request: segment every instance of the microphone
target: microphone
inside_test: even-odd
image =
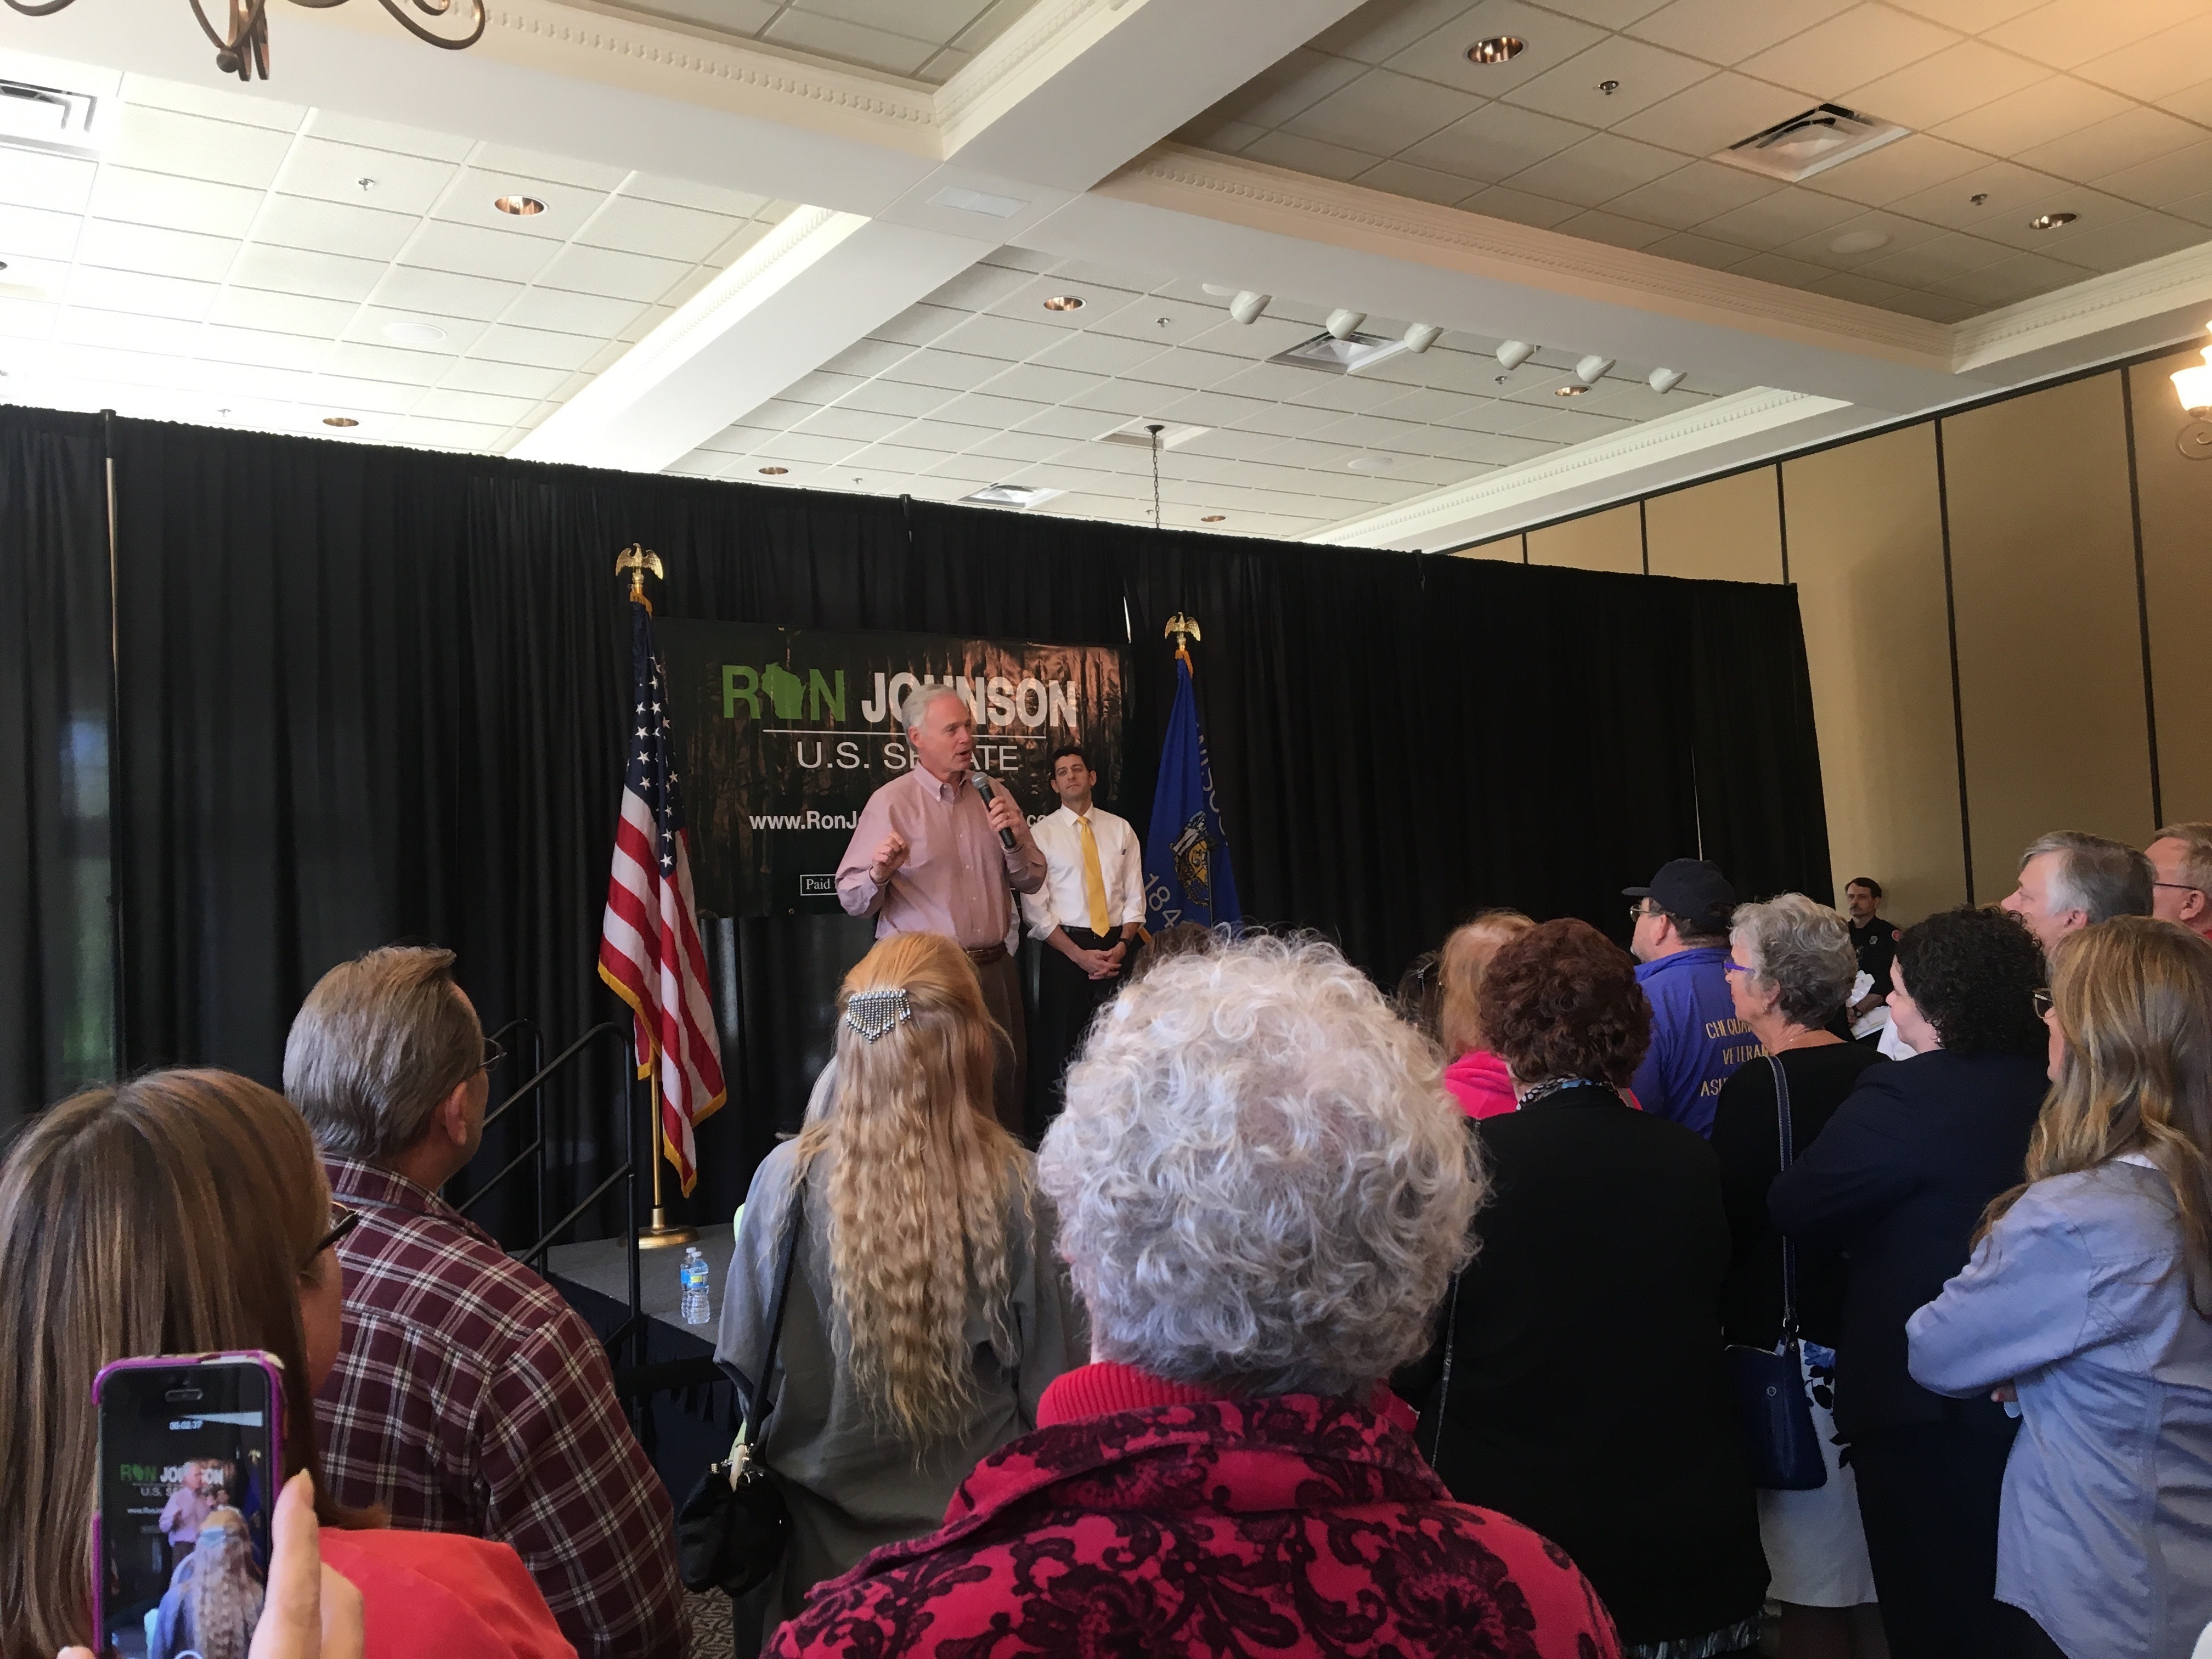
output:
[[[982,769],[977,769],[971,773],[970,783],[988,805],[993,798],[988,775]],[[1012,851],[1017,845],[1016,836],[1011,830],[1001,828],[999,832],[1000,838],[1004,848]]]

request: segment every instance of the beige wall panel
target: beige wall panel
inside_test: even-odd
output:
[[[1455,556],[1486,559],[1515,562],[1524,562],[1524,543],[1522,536],[1517,532],[1510,536],[1501,538],[1459,550]]]
[[[1528,533],[1528,560],[1530,563],[1618,572],[1640,573],[1644,570],[1643,539],[1637,504],[1632,502]]]
[[[2117,370],[1968,411],[1942,422],[1975,898],[1987,902],[2011,890],[2021,848],[2043,830],[2075,828],[2141,843],[2154,826],[2121,380]]]
[[[2175,441],[2186,421],[2168,377],[2173,370],[2203,362],[2192,349],[2164,362],[2138,365],[2129,372],[2134,396],[2137,484],[2141,506],[2146,608],[2148,615],[2160,791],[2165,821],[2212,820],[2212,459],[2185,458]]]
[[[1907,923],[1966,898],[1934,428],[1923,423],[1784,463],[1791,574],[1800,591],[1837,896],[1853,876],[1871,875],[1885,887],[1884,915]]]
[[[1774,469],[1764,467],[1648,499],[1646,528],[1651,574],[1778,584],[1783,580],[1780,524]]]

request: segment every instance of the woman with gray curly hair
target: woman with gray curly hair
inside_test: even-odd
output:
[[[1720,1164],[1734,1250],[1721,1301],[1723,1328],[1729,1342],[1771,1351],[1784,1336],[1783,1238],[1768,1217],[1766,1193],[1782,1169],[1781,1115],[1786,1100],[1795,1157],[1814,1140],[1869,1066],[1887,1063],[1872,1046],[1842,1040],[1827,1028],[1847,998],[1858,968],[1848,927],[1841,915],[1801,893],[1787,893],[1734,911],[1727,976],[1737,1013],[1765,1052],[1733,1073],[1718,1097],[1711,1142]],[[1829,1464],[1826,1483],[1815,1490],[1759,1493],[1761,1538],[1772,1576],[1769,1595],[1780,1605],[1782,1659],[1821,1659],[1875,1650],[1875,1590],[1859,1516],[1853,1471],[1843,1462],[1829,1407],[1846,1271],[1840,1258],[1795,1259],[1794,1302],[1802,1367],[1816,1431]]]
[[[1036,1430],[984,1460],[955,1495],[936,1536],[880,1550],[815,1595],[776,1637],[776,1655],[981,1651],[1211,1656],[1265,1650],[1318,1654],[1514,1652],[1531,1659],[1618,1659],[1611,1620],[1565,1555],[1505,1516],[1453,1502],[1412,1439],[1413,1415],[1381,1380],[1423,1351],[1485,1182],[1431,1048],[1394,1016],[1376,988],[1326,945],[1257,938],[1165,961],[1125,989],[1093,1024],[1038,1159],[1038,1183],[1060,1215],[1059,1246],[1091,1315],[1093,1364],[1063,1375],[1042,1396]]]

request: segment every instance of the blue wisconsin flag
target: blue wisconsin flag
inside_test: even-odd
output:
[[[1177,648],[1177,690],[1167,727],[1144,860],[1149,927],[1155,930],[1184,921],[1210,926],[1242,921],[1229,850],[1220,820],[1210,762],[1196,712],[1192,668],[1187,650]]]

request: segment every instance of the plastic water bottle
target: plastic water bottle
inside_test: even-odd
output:
[[[694,1245],[687,1249],[679,1268],[679,1281],[682,1288],[681,1318],[686,1325],[708,1324],[711,1316],[709,1297],[709,1265],[700,1249]]]

